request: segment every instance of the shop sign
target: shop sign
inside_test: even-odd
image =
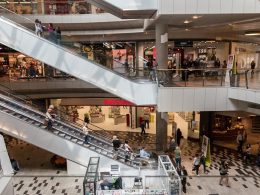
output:
[[[207,53],[207,49],[203,48],[205,49],[198,49],[198,53],[201,54],[206,54]]]
[[[133,106],[134,104],[126,100],[118,99],[105,99],[104,101],[104,105],[113,106]]]
[[[193,41],[185,40],[187,41],[181,40],[177,40],[179,41],[174,41],[174,44],[175,48],[182,47],[193,47]]]

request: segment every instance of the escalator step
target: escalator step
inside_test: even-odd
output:
[[[71,136],[65,136],[66,139],[71,139]]]

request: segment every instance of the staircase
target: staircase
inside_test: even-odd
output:
[[[20,102],[20,100],[8,97],[6,95],[0,94],[0,131],[37,146],[83,165],[87,165],[86,159],[89,155],[94,156],[100,156],[102,161],[106,164],[110,161],[119,163],[121,167],[136,167],[134,161],[125,162],[124,150],[120,148],[117,160],[113,159],[112,145],[111,141],[99,134],[94,132],[89,134],[90,138],[89,144],[84,144],[84,134],[81,129],[73,124],[57,120],[53,123],[53,127],[51,130],[47,130],[44,124],[45,114],[32,107]]]

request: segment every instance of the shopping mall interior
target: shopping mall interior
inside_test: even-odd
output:
[[[152,195],[179,195],[183,194],[198,195],[259,194],[260,186],[260,10],[260,0],[137,0],[14,0],[4,1],[0,0],[0,162],[0,195],[21,195],[48,194],[121,195],[141,194]]]

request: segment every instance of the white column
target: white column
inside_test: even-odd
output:
[[[166,69],[168,65],[168,26],[165,24],[156,24],[156,60],[158,64],[159,68],[163,68]]]

